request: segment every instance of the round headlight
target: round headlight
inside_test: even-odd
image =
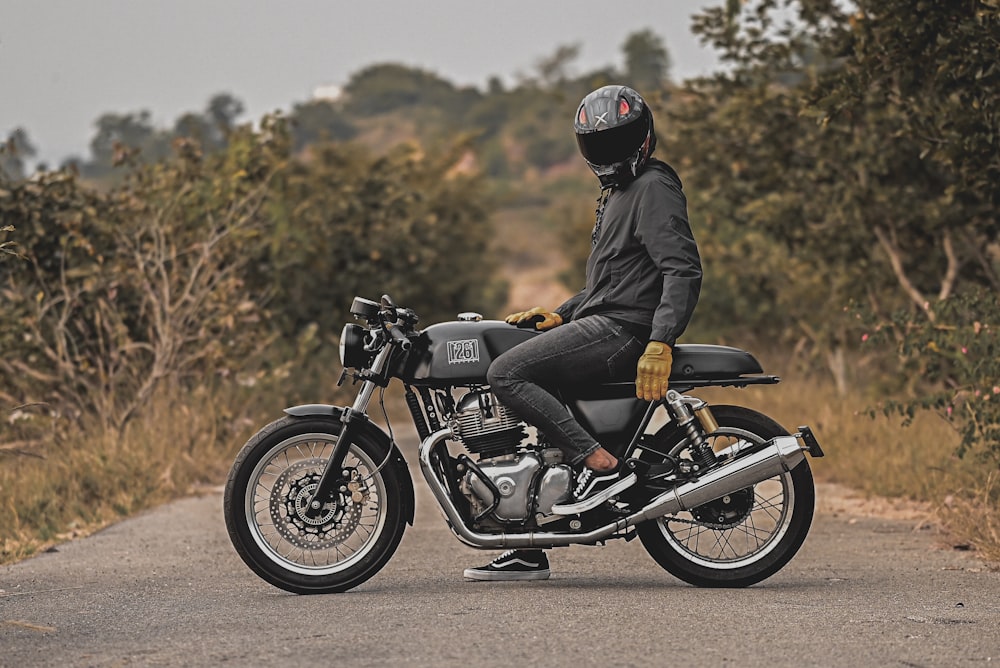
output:
[[[350,323],[345,325],[341,335],[339,347],[340,359],[344,368],[362,368],[367,366],[370,356],[364,349],[364,337],[365,329],[357,324]]]

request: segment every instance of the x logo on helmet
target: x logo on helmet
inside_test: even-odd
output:
[[[599,115],[598,116],[595,122],[595,127],[599,126],[602,122],[608,124],[606,117],[609,112],[604,113]]]

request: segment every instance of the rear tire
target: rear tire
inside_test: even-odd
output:
[[[224,513],[229,536],[238,554],[255,573],[274,586],[298,594],[335,593],[354,588],[372,577],[385,565],[398,546],[405,527],[400,471],[388,461],[390,447],[362,431],[356,433],[343,465],[351,474],[351,481],[334,502],[326,504],[317,518],[306,515],[304,502],[316,486],[343,428],[339,420],[320,416],[286,417],[275,421],[253,436],[238,454],[227,481],[224,498]]]
[[[747,587],[768,578],[788,563],[802,545],[810,528],[815,504],[815,489],[809,465],[805,459],[792,470],[694,509],[639,524],[637,532],[645,549],[661,567],[685,582],[700,587]],[[712,411],[720,428],[709,437],[715,450],[725,459],[749,454],[772,438],[789,434],[781,426],[763,414],[738,406],[713,406]],[[686,435],[670,423],[652,438],[640,456],[645,461],[658,463],[664,460],[663,454],[683,457],[687,447]]]

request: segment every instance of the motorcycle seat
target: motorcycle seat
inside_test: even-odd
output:
[[[670,380],[734,378],[750,374],[760,374],[764,372],[757,359],[750,353],[741,349],[727,346],[699,344],[679,344],[673,348],[673,363]]]
[[[781,380],[776,376],[763,375],[763,370],[759,362],[751,353],[734,347],[704,344],[680,344],[673,347],[673,361],[670,378],[670,387],[682,392],[696,387],[715,386],[744,386],[752,384],[773,384]],[[562,389],[567,398],[587,400],[602,399],[621,399],[635,396],[635,381],[624,381]]]

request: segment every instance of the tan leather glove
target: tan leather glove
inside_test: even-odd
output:
[[[547,311],[541,307],[535,307],[526,311],[514,313],[506,316],[505,321],[509,324],[520,326],[525,326],[525,323],[535,317],[541,316],[541,320],[535,323],[535,329],[540,330],[546,330],[563,324],[563,319],[559,314]]]
[[[636,396],[647,401],[659,400],[665,397],[669,386],[669,379],[672,363],[672,350],[670,346],[658,341],[652,341],[647,344],[644,354],[640,358],[637,366],[636,389]]]

